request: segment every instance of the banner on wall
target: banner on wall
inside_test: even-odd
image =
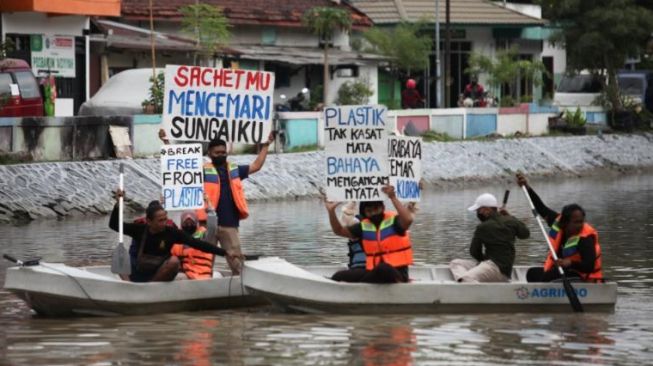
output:
[[[171,211],[203,208],[204,204],[203,183],[202,154],[202,148],[201,144],[184,144],[182,145],[166,145],[161,148],[161,175],[163,203],[166,210]]]
[[[387,148],[388,140],[387,107],[379,105],[364,106],[335,106],[325,108],[323,116],[325,124],[325,151],[326,191],[327,199],[331,201],[373,201],[382,200],[387,197],[381,191],[381,187],[390,183],[389,176]]]
[[[390,175],[390,184],[394,186],[397,197],[400,201],[413,202],[418,202],[421,198],[421,192],[419,184],[421,177],[421,161],[422,155],[421,138],[417,137],[397,136],[390,136],[388,140],[388,152]]]
[[[35,75],[40,77],[50,75],[57,77],[76,78],[75,57],[75,38],[72,36],[59,36],[31,35],[30,40],[31,60],[32,70]]]
[[[165,89],[162,121],[163,127],[170,138],[181,141],[209,141],[216,138],[229,142],[253,144],[266,142],[272,129],[272,121],[274,116],[273,95],[275,80],[274,74],[269,72],[238,69],[227,69],[193,66],[183,66],[167,65],[165,71]]]

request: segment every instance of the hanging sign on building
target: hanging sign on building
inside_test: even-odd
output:
[[[31,35],[30,39],[31,59],[32,71],[37,76],[46,76],[51,74],[57,77],[76,78],[75,67],[75,40],[73,36]]]

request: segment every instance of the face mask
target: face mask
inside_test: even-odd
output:
[[[478,219],[482,222],[487,220],[488,218],[480,213],[478,211],[476,215]]]
[[[214,166],[221,166],[226,162],[227,156],[220,156],[212,158],[212,162]]]
[[[383,213],[379,213],[381,214],[372,215],[370,218],[370,220],[374,225],[379,226],[379,225],[382,221],[384,216]]]
[[[186,233],[190,235],[194,234],[197,228],[197,226],[195,225],[183,225],[182,228],[182,230]]]

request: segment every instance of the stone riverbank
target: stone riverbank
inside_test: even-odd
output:
[[[472,185],[501,179],[507,180],[519,169],[531,177],[580,176],[609,172],[622,173],[632,171],[653,170],[653,134],[645,134],[566,137],[549,137],[472,141],[424,143],[422,169],[427,186]],[[85,214],[106,214],[113,206],[111,191],[117,186],[119,160],[104,161],[52,162],[0,166],[0,223]],[[290,154],[270,154],[263,169],[244,182],[248,200],[293,199],[318,195],[319,189],[323,184],[322,151]],[[127,207],[140,211],[150,200],[159,198],[158,176],[159,159],[126,160],[125,188],[128,196]],[[250,163],[255,157],[250,155],[232,156],[233,161],[244,164]]]

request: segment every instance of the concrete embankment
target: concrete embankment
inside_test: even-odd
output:
[[[649,170],[653,169],[653,134],[635,135],[617,135],[566,137],[550,137],[438,143],[425,143],[423,149],[422,173],[427,185],[440,186],[463,184],[478,184],[499,179],[507,179],[519,169],[532,177],[553,176],[581,176],[604,172],[622,173],[628,171]],[[111,192],[117,185],[119,160],[107,161],[55,162],[0,166],[0,223],[83,214],[105,214],[113,207]],[[323,183],[323,152],[308,152],[292,154],[269,155],[264,168],[244,182],[249,200],[280,199],[292,199],[317,195]],[[158,184],[159,159],[141,159],[126,162],[125,185],[128,197],[128,207],[138,210],[160,196]],[[237,163],[248,164],[255,158],[250,155],[239,155],[230,158]]]

